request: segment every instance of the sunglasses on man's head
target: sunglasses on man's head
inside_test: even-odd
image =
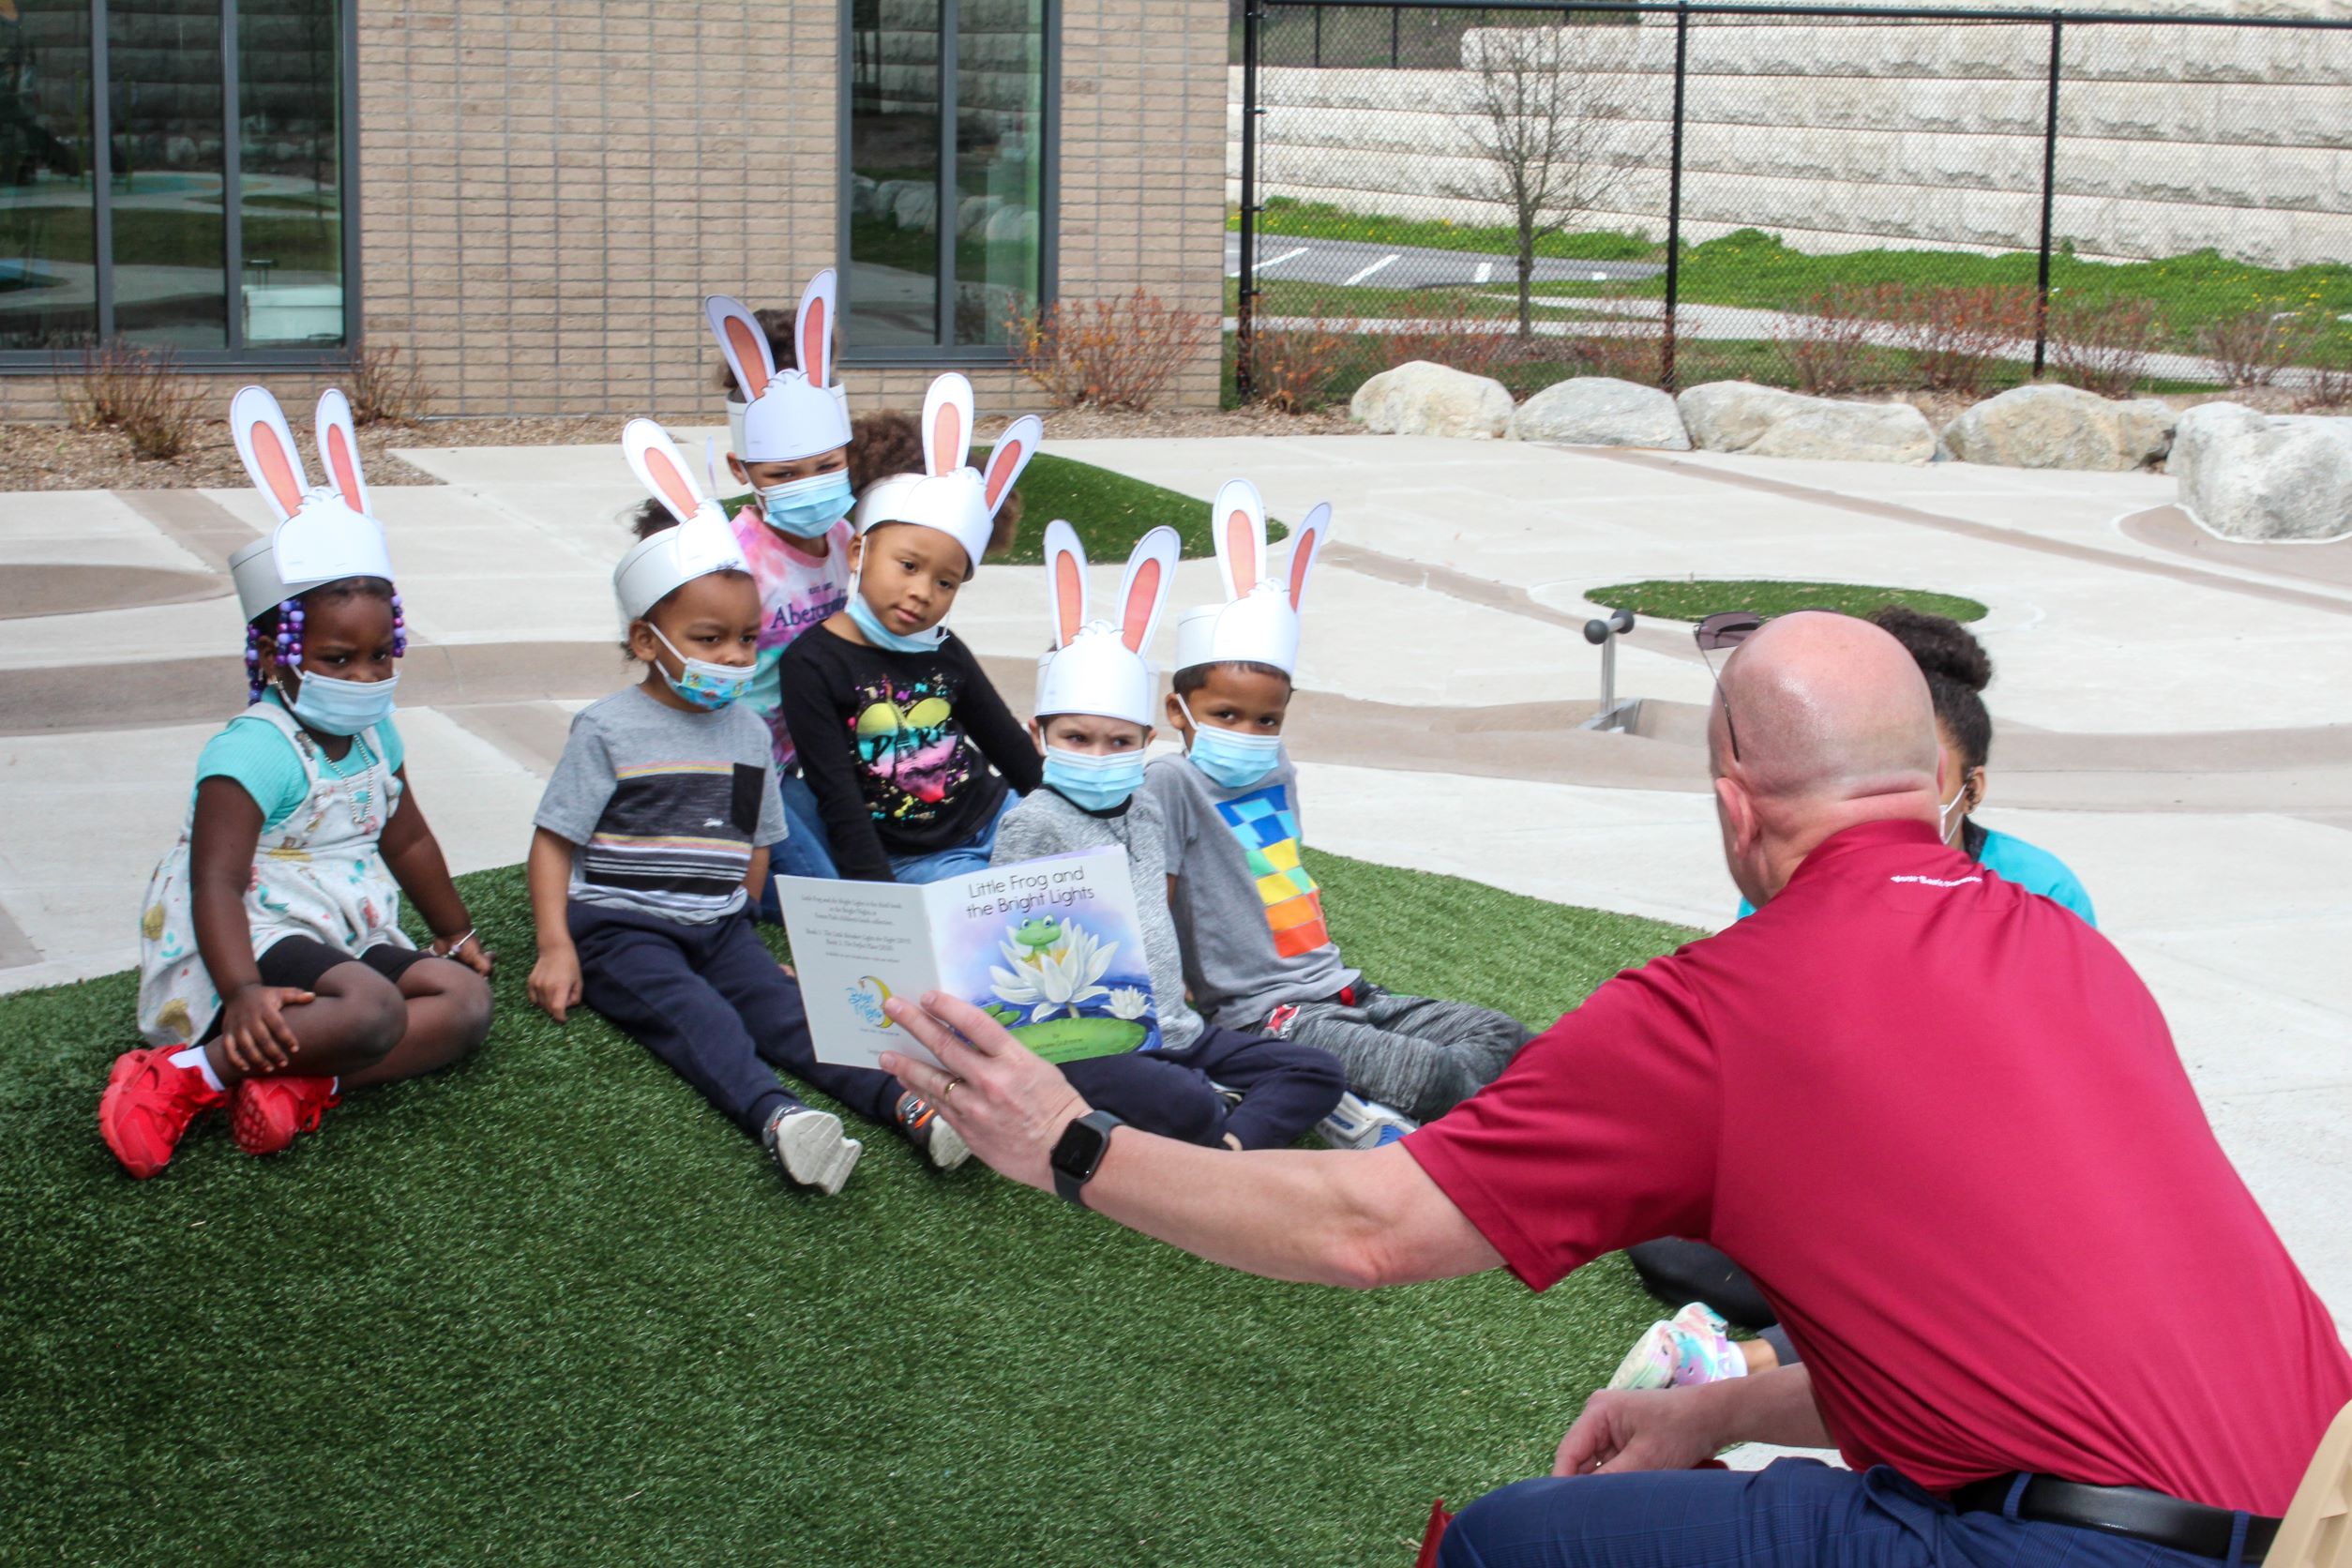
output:
[[[1764,623],[1763,617],[1752,611],[1736,611],[1712,613],[1703,618],[1694,627],[1694,638],[1713,680],[1725,714],[1727,738],[1735,761],[1740,759],[1739,746],[1727,699],[1721,685],[1720,675],[1710,655],[1714,651],[1735,647],[1760,628]]]

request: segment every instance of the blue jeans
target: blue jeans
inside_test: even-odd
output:
[[[998,811],[971,839],[945,849],[918,854],[889,856],[896,880],[903,883],[927,883],[988,869],[998,829],[1003,816],[1018,804],[1020,797],[1008,789]]]
[[[1741,1563],[1780,1568],[2013,1568],[2063,1563],[2068,1568],[2215,1568],[2215,1560],[2085,1528],[2019,1519],[1990,1512],[1959,1514],[1884,1466],[1859,1474],[1809,1460],[1783,1459],[1759,1471],[1679,1470],[1529,1480],[1492,1492],[1463,1511],[1444,1534],[1439,1559],[1441,1568],[1711,1568]]]
[[[778,793],[787,828],[787,838],[771,848],[770,875],[758,902],[757,918],[771,924],[780,924],[782,917],[775,878],[780,875],[838,880],[838,872],[831,855],[829,838],[812,791],[799,775],[780,776]]]

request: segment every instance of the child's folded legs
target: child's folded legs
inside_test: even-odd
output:
[[[1304,1044],[1210,1027],[1186,1049],[1162,1053],[1168,1061],[1191,1068],[1240,1098],[1228,1111],[1223,1131],[1244,1149],[1287,1147],[1332,1111],[1347,1087],[1346,1068],[1330,1052]]]
[[[1531,1036],[1525,1025],[1504,1014],[1470,1003],[1391,993],[1359,981],[1353,1002],[1332,1000],[1302,1003],[1272,1032],[1285,1039],[1317,1047],[1337,1057],[1346,1069],[1349,1087],[1365,1098],[1380,1101],[1423,1123],[1440,1116],[1495,1078]]]
[[[1156,1052],[1139,1051],[1083,1059],[1061,1064],[1063,1075],[1093,1108],[1105,1110],[1147,1132],[1211,1148],[1222,1145],[1229,1125],[1226,1100],[1203,1074]]]

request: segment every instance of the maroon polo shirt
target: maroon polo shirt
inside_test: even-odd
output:
[[[2112,944],[2063,907],[2000,880],[1912,822],[1872,822],[1819,845],[1764,909],[1723,932],[1616,977],[1528,1047],[1494,1084],[1403,1144],[1524,1282],[1540,1290],[1599,1254],[1662,1234],[1706,1238],[1746,1266],[1802,1353],[1826,1423],[1851,1465],[1887,1464],[1933,1491],[2016,1469],[2101,1485],[2136,1485],[2219,1506],[2282,1513],[2325,1425],[2352,1395],[2352,1368],[2332,1323],[2213,1137],[2153,999]]]

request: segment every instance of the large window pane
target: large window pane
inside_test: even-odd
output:
[[[108,12],[109,87],[113,126],[111,209],[115,325],[121,337],[135,342],[189,349],[226,347],[223,78],[219,0],[112,0]]]
[[[1009,312],[1041,295],[1040,224],[1043,139],[1044,0],[960,0],[957,27],[956,174],[957,295],[953,341],[959,345],[1004,343]]]
[[[0,13],[0,349],[34,350],[75,344],[95,336],[97,328],[91,127],[90,8],[86,0],[18,0]]]
[[[846,342],[861,347],[936,344],[940,339],[939,221],[942,0],[856,0],[851,8],[851,202]]]
[[[248,345],[339,342],[344,334],[338,86],[340,52],[339,0],[239,0],[238,59],[242,264],[239,296]]]

